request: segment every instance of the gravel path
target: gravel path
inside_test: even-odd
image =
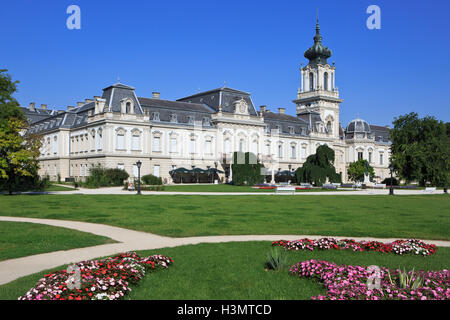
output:
[[[100,224],[64,220],[10,217],[0,216],[0,221],[24,222],[42,224],[58,227],[62,227],[76,230],[110,238],[119,243],[101,245],[84,248],[73,249],[64,251],[58,251],[2,261],[0,263],[0,285],[10,282],[18,278],[63,265],[115,254],[128,251],[147,250],[186,245],[204,243],[259,241],[294,240],[304,238],[317,239],[325,236],[297,235],[252,235],[218,236],[175,238],[156,235],[148,233]],[[398,239],[390,238],[372,238],[350,237],[359,241],[366,240],[370,241],[391,242]],[[427,243],[431,243],[441,247],[450,247],[450,241],[422,240]],[[329,236],[339,239],[344,239],[349,237],[339,237]]]

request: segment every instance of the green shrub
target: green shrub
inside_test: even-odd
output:
[[[144,184],[149,185],[162,185],[162,179],[161,177],[157,177],[151,174],[149,174],[141,177],[141,181],[142,180]]]
[[[95,188],[113,186],[122,186],[124,181],[129,177],[128,173],[124,170],[116,168],[113,169],[109,168],[104,168],[99,165],[90,169],[89,174],[85,181],[82,185],[88,188]]]
[[[257,162],[256,156],[252,153],[235,152],[233,158],[232,170],[233,174],[233,185],[248,185],[252,186],[256,184],[263,183],[265,179],[265,175],[262,173],[263,165]]]

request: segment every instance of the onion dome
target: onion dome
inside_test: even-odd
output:
[[[360,119],[353,119],[349,124],[346,129],[346,133],[371,133],[370,125],[364,120]]]
[[[314,38],[314,45],[310,48],[304,53],[305,58],[309,59],[309,64],[327,64],[327,59],[331,57],[332,53],[331,50],[326,47],[322,44],[322,37],[320,33],[320,30],[319,21],[317,17],[316,32],[316,34]]]

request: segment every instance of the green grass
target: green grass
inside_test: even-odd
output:
[[[59,185],[51,184],[50,186],[44,189],[44,191],[73,191],[76,190],[72,187],[67,187]]]
[[[174,265],[165,270],[149,274],[132,290],[126,299],[144,300],[148,299],[157,300],[161,299],[200,300],[216,299],[221,300],[245,300],[249,299],[274,300],[284,299],[293,300],[309,299],[313,296],[325,293],[324,287],[313,280],[303,279],[289,275],[288,270],[278,271],[265,271],[264,266],[266,255],[271,249],[270,242],[237,242],[235,243],[209,244],[192,245],[138,252],[143,256],[154,254],[164,254],[174,259]],[[428,257],[408,255],[403,256],[373,252],[329,251],[301,252],[288,252],[288,261],[290,266],[298,262],[310,259],[319,259],[342,264],[367,266],[376,265],[383,267],[422,270],[435,270],[448,269],[450,264],[450,248],[438,248],[436,254]],[[43,275],[50,272],[49,270],[21,278],[0,287],[0,299],[16,299],[32,288]],[[61,266],[53,270],[60,270],[66,267]]]
[[[32,195],[0,196],[0,215],[83,221],[110,225],[175,237],[215,235],[262,234],[332,235],[337,236],[407,238],[435,239],[450,240],[450,197],[443,195],[386,196],[341,196],[337,195],[317,196],[283,196],[277,197],[270,195],[250,196],[203,196],[162,195],[152,196],[120,195]]]
[[[80,248],[109,243],[116,242],[108,238],[64,228],[43,225],[39,224],[16,222],[6,222],[2,221],[0,224],[0,261],[32,255],[61,250],[67,250],[76,248]]]

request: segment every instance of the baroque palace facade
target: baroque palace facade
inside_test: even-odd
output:
[[[125,169],[132,177],[138,175],[136,161],[142,161],[141,176],[150,173],[171,181],[169,171],[176,168],[216,168],[225,172],[222,178],[232,180],[231,163],[233,151],[253,152],[270,172],[281,170],[294,170],[302,165],[308,156],[315,153],[318,146],[325,144],[334,149],[336,172],[341,173],[344,182],[348,181],[347,172],[349,164],[359,159],[366,159],[374,169],[378,181],[388,177],[389,172],[390,142],[388,136],[388,128],[372,125],[361,119],[354,119],[344,129],[339,120],[340,97],[335,82],[335,66],[328,64],[327,59],[331,57],[331,51],[323,45],[318,22],[313,46],[304,53],[309,63],[301,69],[301,86],[297,93],[295,116],[286,114],[285,108],[279,108],[277,112],[271,112],[265,105],[256,110],[249,93],[225,87],[199,93],[173,101],[160,99],[160,93],[154,92],[151,98],[138,97],[132,87],[118,83],[103,89],[103,94],[79,103],[76,107],[69,107],[64,111],[47,109],[46,104],[37,109],[33,102],[28,107],[22,107],[30,123],[30,132],[42,134],[43,140],[40,161],[40,176],[48,175],[51,179],[66,178],[84,179],[89,173],[90,168],[99,164],[105,167]]]

